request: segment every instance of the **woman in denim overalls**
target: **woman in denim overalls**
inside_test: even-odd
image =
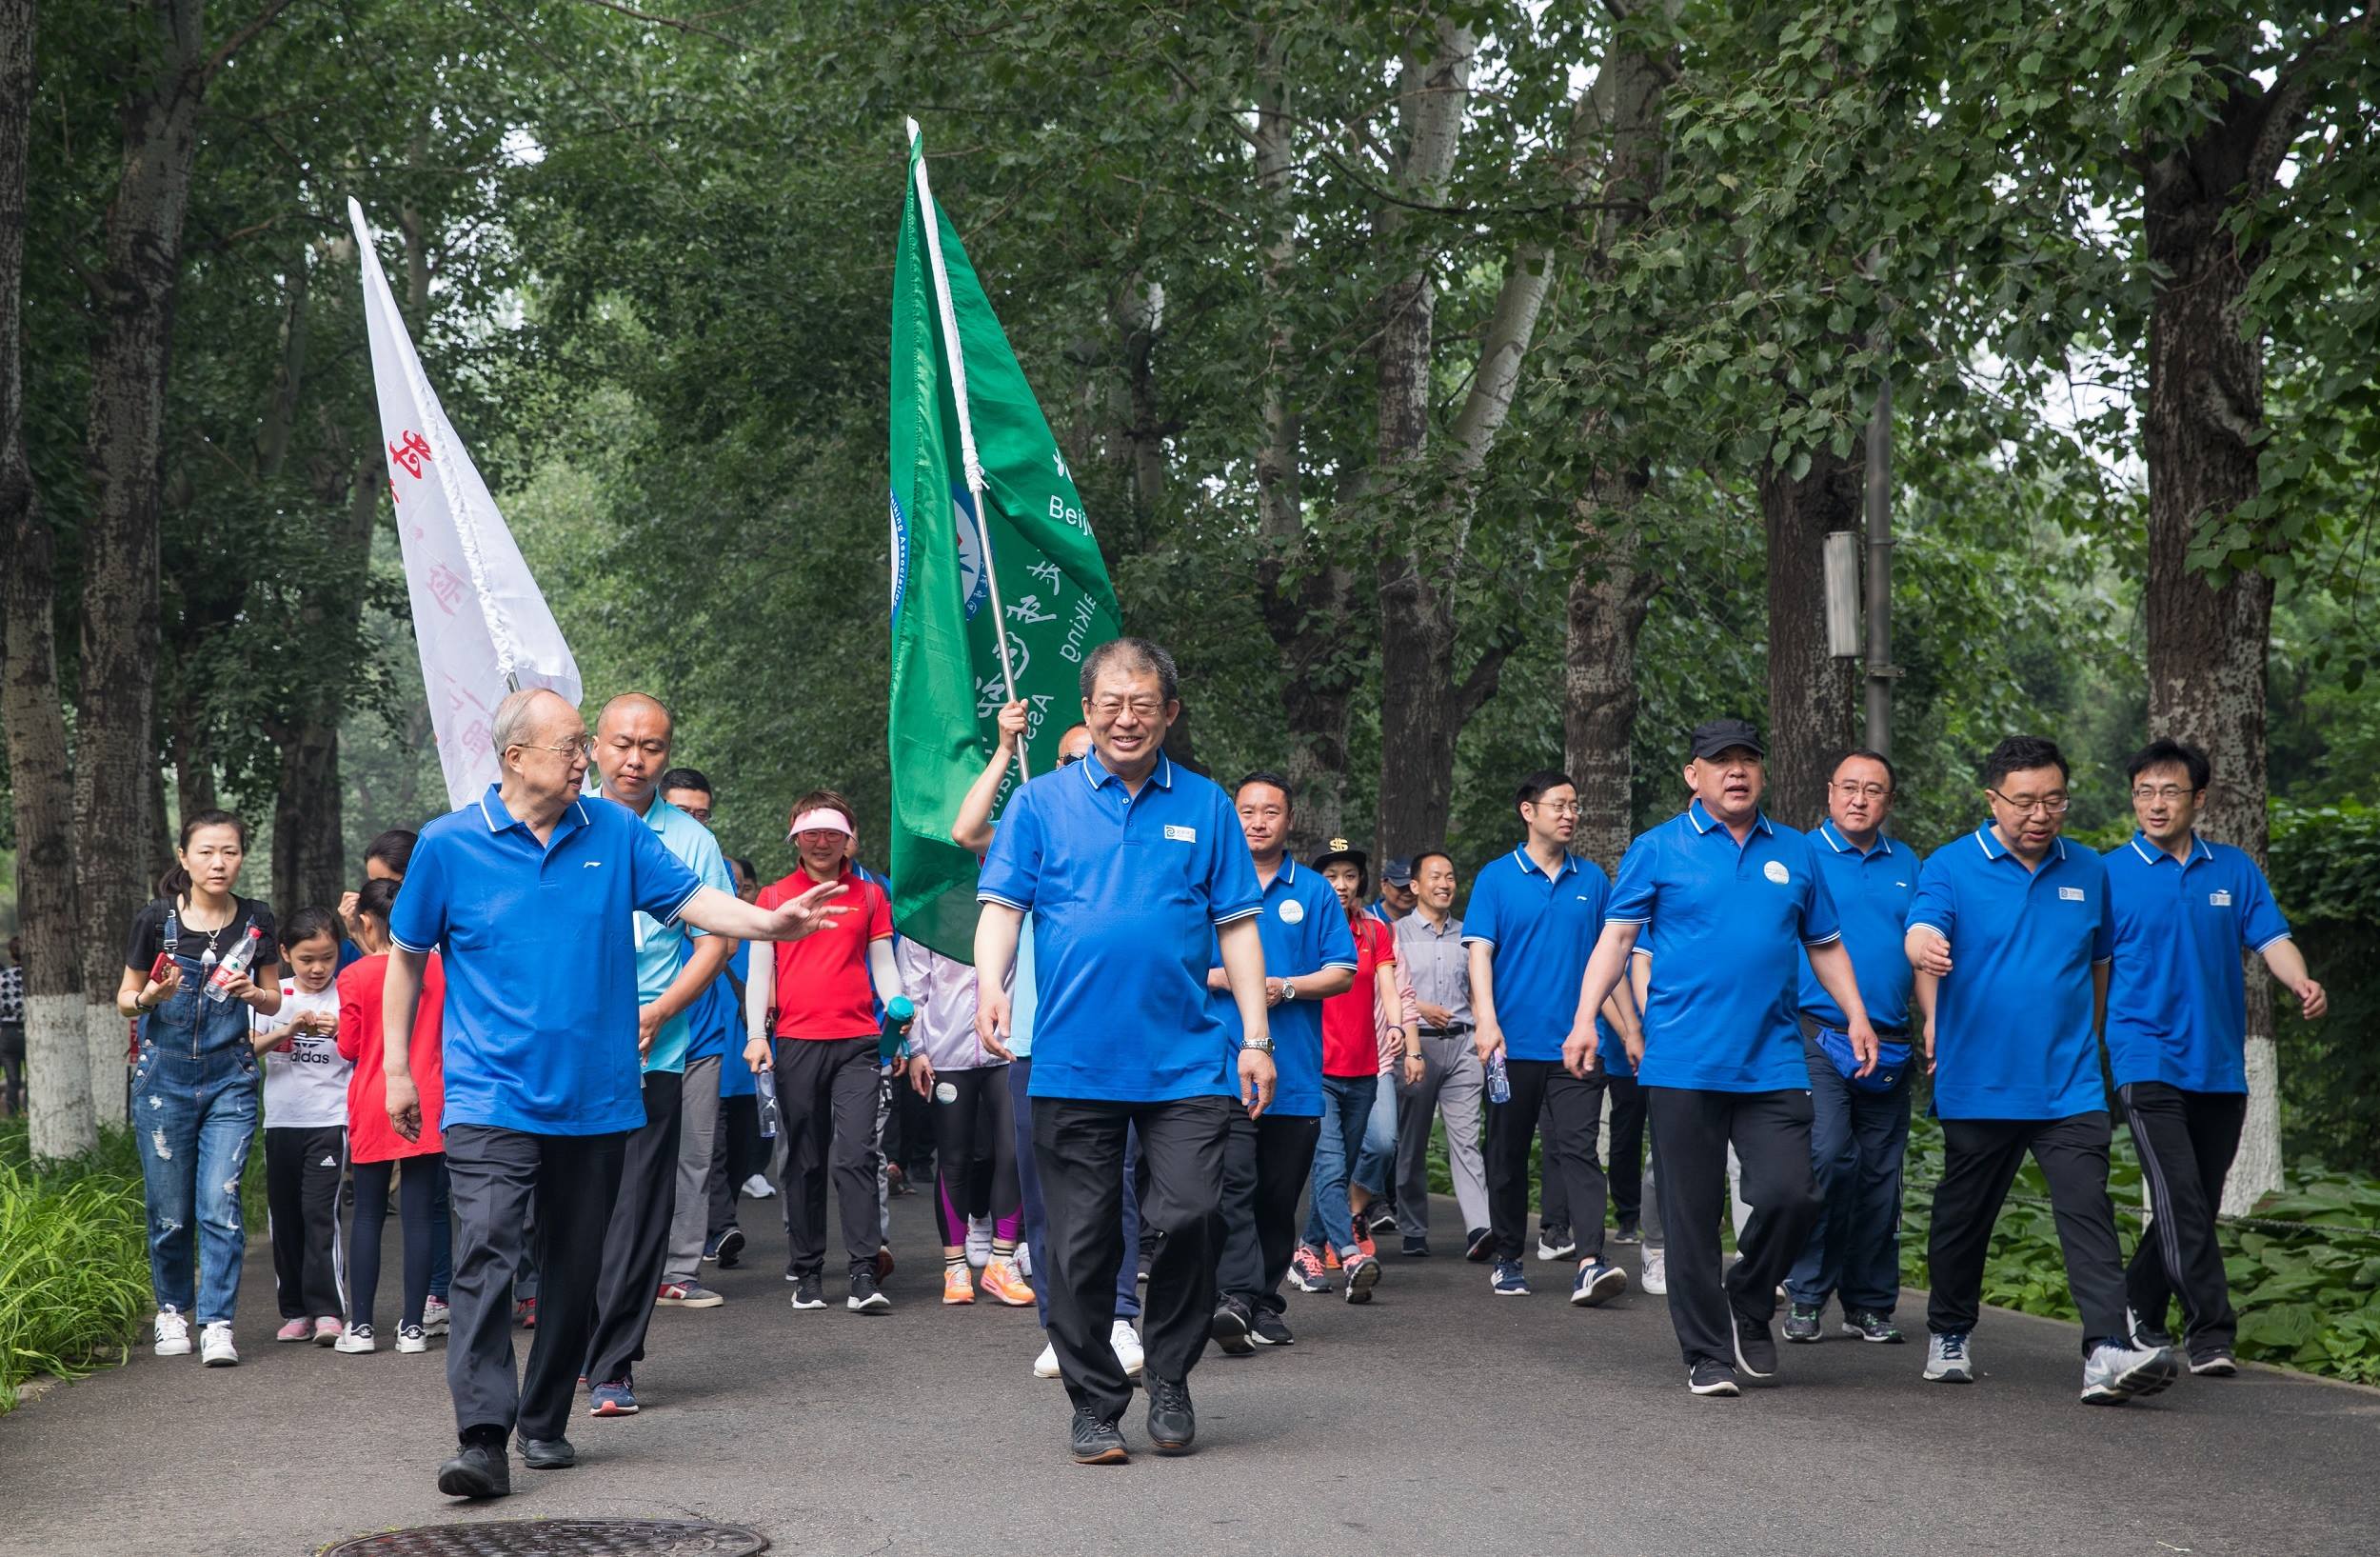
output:
[[[230,812],[198,812],[182,824],[177,867],[161,882],[161,896],[135,917],[117,1008],[138,1023],[140,1049],[130,1093],[134,1132],[143,1168],[152,1283],[158,1306],[153,1333],[157,1356],[188,1355],[192,1314],[202,1327],[201,1352],[208,1367],[237,1364],[230,1328],[246,1246],[239,1193],[259,1116],[256,1055],[250,1040],[250,1013],[274,1014],[280,1008],[277,932],[268,907],[232,894],[245,849],[245,826]],[[252,931],[260,937],[251,965],[226,982],[220,1001],[204,997],[218,964],[232,958]],[[162,952],[170,958],[159,979],[149,976]]]

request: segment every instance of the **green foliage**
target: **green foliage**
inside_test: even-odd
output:
[[[2380,1054],[2371,1038],[2380,1028],[2380,994],[2369,973],[2380,965],[2380,810],[2353,803],[2309,808],[2274,806],[2268,872],[2277,900],[2291,919],[2294,938],[2330,996],[2330,1012],[2318,1022],[2305,1022],[2289,1000],[2274,1002],[2284,1108],[2284,1140],[2291,1153],[2342,1168],[2380,1170]]]
[[[84,1159],[36,1173],[30,1166],[23,1120],[0,1122],[0,1413],[15,1406],[17,1386],[45,1372],[74,1378],[109,1360],[121,1360],[151,1307],[139,1163],[129,1134],[121,1129],[105,1131],[100,1147]]]

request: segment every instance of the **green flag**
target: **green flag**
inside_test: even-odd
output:
[[[1072,477],[951,225],[932,204],[919,134],[911,125],[909,174],[897,252],[891,328],[889,462],[892,541],[892,631],[888,742],[894,815],[889,857],[898,930],[946,955],[972,962],[977,860],[948,840],[960,803],[993,751],[1009,678],[1031,708],[1024,757],[1035,776],[1053,766],[1059,736],[1079,720],[1078,672],[1083,655],[1119,633],[1119,609]],[[965,457],[970,438],[979,470],[970,484]],[[1001,805],[1017,782],[1013,768]]]

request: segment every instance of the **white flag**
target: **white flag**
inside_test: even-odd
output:
[[[347,206],[359,246],[377,397],[412,616],[440,758],[451,805],[459,808],[473,801],[501,774],[489,729],[498,702],[514,688],[545,686],[576,705],[583,695],[578,668],[506,524],[424,373],[379,262],[360,205],[350,198]]]

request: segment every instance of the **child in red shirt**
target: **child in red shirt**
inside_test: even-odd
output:
[[[349,1145],[354,1189],[349,1239],[350,1284],[348,1323],[335,1346],[340,1352],[367,1353],[377,1349],[373,1324],[382,1239],[392,1180],[405,1164],[399,1185],[405,1298],[394,1349],[403,1354],[427,1350],[424,1320],[434,1253],[433,1201],[446,1171],[440,1125],[443,1098],[443,969],[437,954],[428,957],[409,1049],[410,1069],[419,1092],[423,1126],[418,1140],[408,1141],[395,1130],[387,1114],[382,996],[389,948],[388,914],[399,890],[398,882],[380,878],[367,883],[357,897],[356,921],[367,955],[339,974],[339,1053],[355,1064],[348,1089]]]
[[[1368,858],[1338,840],[1314,863],[1338,892],[1358,948],[1359,967],[1351,988],[1322,1003],[1324,1115],[1311,1181],[1311,1208],[1301,1246],[1292,1255],[1292,1281],[1305,1291],[1329,1291],[1323,1272],[1333,1255],[1344,1268],[1344,1293],[1349,1303],[1364,1303],[1380,1277],[1380,1268],[1367,1238],[1354,1221],[1350,1204],[1350,1177],[1382,1077],[1378,1013],[1398,1008],[1393,936],[1361,908],[1368,885]]]

